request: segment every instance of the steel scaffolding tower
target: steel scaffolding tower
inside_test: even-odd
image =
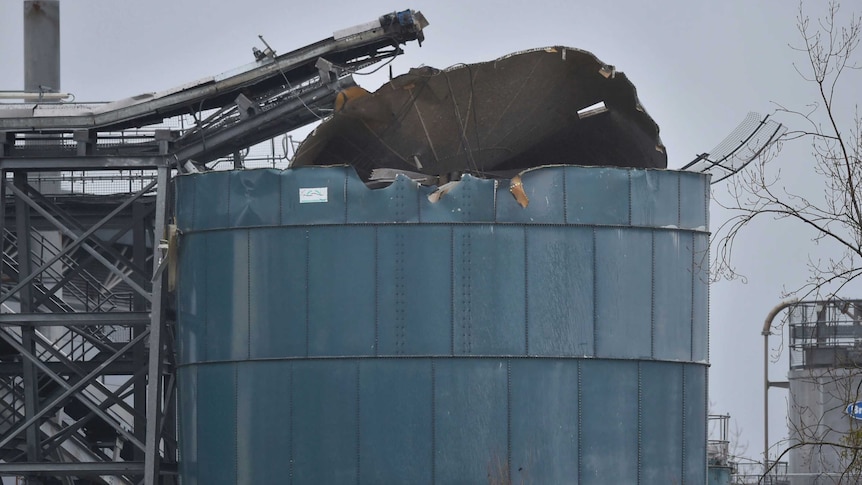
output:
[[[186,170],[207,170],[224,157],[232,157],[234,168],[242,168],[242,150],[329,115],[338,93],[354,85],[350,73],[401,53],[400,44],[421,39],[426,22],[419,12],[407,11],[390,14],[280,56],[270,48],[256,54],[254,63],[182,88],[108,104],[32,104],[0,105],[0,232],[3,237],[0,324],[0,476],[22,476],[30,483],[146,483],[175,483],[177,466],[176,397],[174,329],[175,313],[170,291],[173,276],[171,255],[177,239],[172,228],[172,178]]]

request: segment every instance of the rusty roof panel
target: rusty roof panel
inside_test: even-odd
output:
[[[457,66],[444,70],[427,67],[417,68],[392,80],[372,94],[358,88],[342,93],[336,105],[336,112],[303,142],[293,162],[293,166],[351,164],[363,179],[368,180],[372,170],[379,168],[403,170],[437,176],[455,172],[482,176],[512,173],[540,165],[559,164],[652,168],[666,168],[667,157],[659,136],[659,128],[638,101],[635,88],[625,75],[586,51],[560,46],[515,53],[489,62]]]

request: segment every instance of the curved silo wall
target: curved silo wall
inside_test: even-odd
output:
[[[508,483],[706,483],[707,303],[707,177],[676,171],[561,166],[535,169],[521,174],[529,205],[522,209],[509,192],[509,183],[466,177],[434,204],[428,200],[431,190],[401,177],[385,189],[369,190],[348,167],[215,172],[178,178],[177,220],[181,233],[179,253],[178,327],[181,476],[184,484],[255,483]]]

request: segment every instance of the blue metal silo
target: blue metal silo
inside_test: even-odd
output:
[[[349,167],[213,172],[179,178],[177,214],[181,234],[178,301],[179,319],[181,476],[184,484],[278,483],[679,483],[706,483],[707,303],[707,176],[666,170],[555,166],[528,170],[520,176],[530,204],[522,208],[510,194],[508,182],[466,177],[434,203],[428,197],[433,190],[400,177],[389,187],[370,191]]]

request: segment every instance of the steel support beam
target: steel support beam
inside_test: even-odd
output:
[[[0,169],[31,171],[62,171],[140,169],[152,169],[169,165],[170,161],[166,156],[148,156],[128,157],[106,156],[80,156],[58,157],[10,157],[0,157]]]
[[[143,462],[120,461],[118,462],[80,462],[76,463],[72,462],[64,463],[36,462],[0,463],[0,475],[11,476],[34,473],[39,473],[49,476],[95,476],[140,474],[143,469]]]
[[[161,462],[160,448],[163,413],[162,391],[163,353],[164,338],[163,333],[165,324],[163,303],[164,297],[162,289],[165,276],[163,274],[153,280],[153,297],[151,301],[151,320],[149,338],[148,380],[147,395],[147,410],[144,485],[158,485]],[[170,175],[169,169],[161,168],[158,172],[158,178],[153,247],[153,275],[156,276],[166,251],[161,248],[161,242],[164,237],[168,204],[168,187]]]
[[[102,312],[98,313],[8,313],[0,314],[0,325],[12,325],[25,327],[58,326],[76,327],[81,326],[106,325],[144,326],[150,323],[149,312]]]
[[[145,216],[148,211],[141,203],[137,202],[132,205],[132,233],[133,239],[132,260],[141,267],[146,267],[147,249],[146,244],[147,228],[145,224]],[[133,390],[133,404],[136,410],[141,410],[142,418],[134,417],[134,431],[139,440],[146,442],[146,412],[147,380],[140,380],[135,383]],[[136,347],[133,353],[133,362],[143,369],[147,369],[147,350],[142,347]],[[134,310],[143,311],[147,309],[148,302],[136,294],[133,301]],[[134,460],[145,460],[145,451],[135,448],[134,453]],[[139,275],[135,275],[142,286],[151,282],[145,281]],[[136,337],[143,329],[136,328],[132,331]],[[158,245],[158,241],[154,241],[154,245]],[[150,321],[148,315],[147,324]]]
[[[80,245],[97,260],[122,279],[131,287],[149,299],[149,293],[138,285],[85,242],[86,240],[114,216],[155,185],[155,180],[146,187],[127,200],[83,234],[77,235],[58,221],[27,196],[24,191],[14,186],[9,186],[18,199],[23,201],[38,212],[73,240],[64,248],[48,261],[41,266],[34,272],[30,273],[6,294],[0,296],[0,304],[9,298],[43,271],[67,254]]]
[[[18,273],[30,274],[31,267],[31,238],[29,218],[29,208],[22,201],[20,197],[16,197],[17,243]],[[39,402],[38,389],[38,368],[32,363],[23,358],[23,379],[25,418],[31,418],[37,415]],[[25,436],[26,440],[27,458],[31,461],[38,461],[42,459],[40,449],[40,429],[34,424],[26,428]],[[21,286],[19,297],[20,312],[32,312],[32,282],[28,281]],[[21,328],[22,348],[20,353],[35,353],[35,328]],[[20,187],[27,186],[27,177],[25,172],[15,172],[13,183]]]
[[[121,376],[130,375],[139,369],[133,362],[126,360],[116,361],[108,368],[103,371],[103,375]],[[22,376],[22,362],[0,362],[0,377]],[[71,369],[63,363],[55,362],[45,362],[46,366],[56,374],[62,376],[78,374],[75,370]],[[76,365],[78,371],[85,373],[91,372],[101,364],[102,360],[79,362]]]

